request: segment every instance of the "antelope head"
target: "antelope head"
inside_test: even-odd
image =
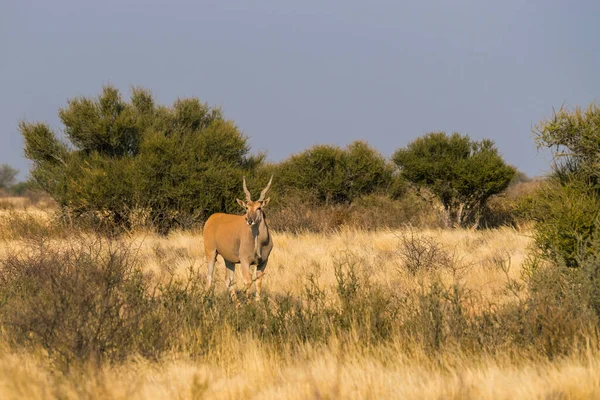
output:
[[[263,208],[267,206],[270,200],[270,197],[265,199],[265,196],[271,185],[272,180],[273,176],[272,176],[267,185],[262,191],[258,200],[254,201],[251,198],[251,194],[248,190],[246,185],[245,176],[243,179],[243,187],[247,201],[243,201],[239,199],[236,199],[239,205],[243,207],[246,211],[246,222],[249,226],[253,226],[261,223],[264,217]]]

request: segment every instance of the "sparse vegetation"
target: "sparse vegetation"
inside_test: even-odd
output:
[[[200,235],[175,231],[165,238],[151,233],[109,238],[62,227],[60,235],[43,229],[35,235],[13,235],[0,247],[0,323],[3,328],[0,382],[26,379],[45,395],[30,394],[25,387],[6,385],[17,397],[28,393],[32,398],[117,397],[122,389],[135,398],[151,390],[142,378],[152,374],[157,397],[193,397],[194,392],[210,398],[228,397],[241,393],[274,394],[284,398],[304,398],[318,392],[320,396],[366,396],[374,392],[383,396],[436,397],[448,395],[456,386],[447,378],[446,371],[485,371],[492,367],[501,375],[560,362],[591,367],[599,362],[594,286],[587,285],[583,274],[570,277],[549,264],[530,265],[526,256],[529,238],[511,229],[484,231],[403,229],[398,231],[369,232],[343,229],[335,233],[277,234],[277,251],[273,253],[261,302],[245,301],[236,309],[223,288],[224,266],[217,264],[216,287],[208,293],[204,289],[205,266]],[[439,386],[353,385],[353,375],[393,377],[410,369],[414,380],[436,377]],[[293,384],[287,377],[298,369],[321,368],[340,368],[340,375],[297,376]],[[479,398],[486,378],[473,376],[463,397]],[[527,384],[527,393],[545,394],[559,386],[540,385],[535,379]],[[492,398],[507,392],[504,384],[489,388]],[[242,373],[250,367],[267,375],[251,378]],[[170,368],[180,368],[180,379],[171,381]],[[14,360],[31,360],[35,367],[25,368]],[[590,381],[584,389],[593,394],[600,389]],[[283,387],[279,386],[272,371],[278,371]]]
[[[28,157],[34,162],[31,182],[54,197],[59,213],[50,212],[29,184],[15,185],[11,168],[0,170],[0,188],[6,193],[27,194],[28,200],[4,196],[0,201],[0,390],[3,398],[223,398],[261,396],[279,398],[587,398],[600,396],[597,370],[600,365],[600,266],[598,151],[598,108],[560,112],[536,128],[538,144],[555,149],[554,175],[544,180],[531,180],[504,163],[492,141],[476,142],[458,134],[430,133],[394,153],[393,160],[400,170],[364,142],[355,142],[344,148],[317,145],[278,164],[263,164],[263,155],[250,155],[245,136],[221,112],[194,99],[177,100],[171,108],[155,105],[149,91],[135,88],[128,103],[110,86],[97,99],[75,98],[60,113],[68,143],[60,142],[46,124],[21,122]],[[260,300],[233,304],[223,285],[224,268],[219,261],[211,290],[205,287],[206,266],[198,227],[212,211],[234,211],[242,174],[249,174],[249,184],[275,174],[269,220],[275,243]],[[463,230],[465,226],[497,229]],[[506,385],[517,376],[520,385]]]

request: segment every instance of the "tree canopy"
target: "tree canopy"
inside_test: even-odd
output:
[[[195,98],[178,99],[171,107],[157,105],[149,91],[142,88],[132,88],[130,102],[124,101],[116,88],[107,85],[97,98],[80,97],[70,100],[65,108],[58,112],[64,127],[65,141],[60,140],[47,124],[21,121],[20,130],[25,140],[25,155],[34,162],[31,174],[33,182],[52,196],[62,207],[75,215],[89,213],[106,215],[120,225],[128,226],[141,218],[152,223],[159,231],[165,232],[174,227],[186,227],[205,218],[212,212],[235,210],[235,198],[241,190],[241,178],[243,174],[250,174],[263,159],[263,155],[250,155],[247,140],[232,121],[225,118],[220,109],[208,106]]]
[[[357,198],[374,192],[387,190],[392,182],[393,168],[384,157],[366,143],[361,141],[355,141],[344,148],[328,145],[318,145],[292,156],[278,165],[276,169],[279,183],[279,191],[293,190],[311,193],[309,197],[323,204],[329,204],[350,203]]]
[[[491,140],[473,141],[468,136],[455,133],[448,135],[444,132],[432,132],[414,140],[405,148],[397,150],[393,156],[393,160],[399,168],[405,179],[420,188],[429,190],[442,204],[447,224],[453,226],[478,225],[482,207],[491,196],[499,193],[506,189],[515,175],[517,169],[506,164]]]

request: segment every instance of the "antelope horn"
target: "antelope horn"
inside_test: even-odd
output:
[[[272,175],[267,185],[262,191],[260,197],[258,201],[263,201],[264,199],[264,197],[269,189],[270,189],[271,183],[272,183],[273,175]]]
[[[246,185],[245,176],[243,178],[243,187],[246,197],[246,201],[252,201],[251,198],[251,194],[248,190]]]

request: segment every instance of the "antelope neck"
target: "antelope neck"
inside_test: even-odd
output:
[[[263,214],[261,220],[259,224],[252,225],[250,228],[251,228],[253,238],[266,239],[268,236],[268,226],[267,226],[265,217],[263,212]],[[258,236],[264,236],[262,237],[258,238],[260,237]]]

